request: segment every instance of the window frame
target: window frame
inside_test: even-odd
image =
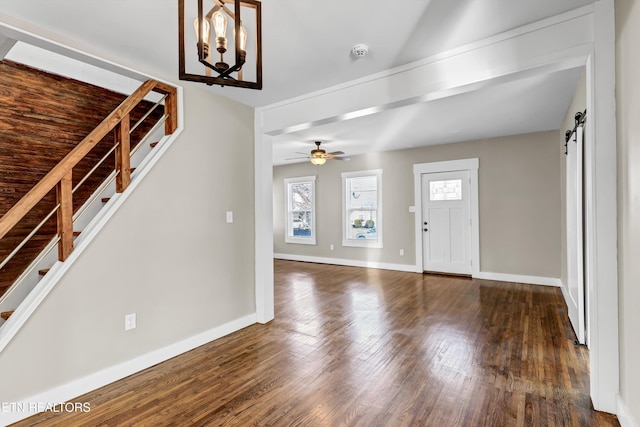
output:
[[[316,245],[316,176],[303,176],[305,177],[284,178],[285,199],[285,243],[313,245]],[[293,222],[291,218],[292,213],[299,212],[291,209],[291,192],[292,184],[298,184],[300,183],[311,183],[311,222],[310,226],[311,230],[311,236],[307,237],[295,236],[293,234]]]
[[[350,247],[383,248],[383,226],[382,181],[382,168],[362,171],[344,172],[342,174],[342,246]],[[349,193],[347,187],[352,178],[372,177],[376,176],[377,189],[376,226],[376,239],[357,239],[349,238],[350,217],[351,209],[349,203]]]

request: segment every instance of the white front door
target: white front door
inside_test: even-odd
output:
[[[471,231],[470,208],[470,177],[469,170],[461,171],[422,174],[422,202],[423,262],[423,270],[428,271],[458,274],[472,274],[470,241]]]
[[[578,127],[573,137],[568,141],[566,161],[566,219],[567,241],[567,286],[565,296],[569,317],[579,343],[585,343],[585,301],[583,243],[583,127]]]

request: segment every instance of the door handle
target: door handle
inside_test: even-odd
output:
[[[426,228],[424,228],[424,231],[426,232],[429,230]]]
[[[427,221],[426,222],[425,220],[424,225],[427,225]]]

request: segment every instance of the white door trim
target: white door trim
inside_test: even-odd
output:
[[[479,211],[478,188],[478,178],[479,158],[469,158],[456,160],[416,164],[413,165],[414,180],[415,227],[416,261],[416,272],[423,273],[423,240],[424,234],[422,231],[422,202],[421,175],[429,173],[444,172],[461,171],[465,170],[469,171],[470,181],[470,203],[471,231],[471,251],[472,277],[478,276],[479,271],[480,261],[479,238]]]
[[[596,410],[615,413],[617,409],[616,396],[620,391],[619,342],[617,236],[617,172],[615,98],[615,20],[613,0],[594,1],[593,28],[593,50],[587,61],[587,115],[584,146],[585,168],[586,270],[588,332],[590,371],[590,388],[593,405]]]
[[[275,315],[273,250],[273,167],[271,163],[264,160],[272,157],[272,138],[262,132],[262,114],[258,108],[254,116],[254,167],[255,173],[254,177],[255,193],[254,203],[255,233],[255,250],[254,254],[255,260],[255,293],[256,315],[258,322],[265,324],[274,319]]]

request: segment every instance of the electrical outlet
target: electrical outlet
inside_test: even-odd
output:
[[[136,328],[136,313],[131,313],[133,314],[129,314],[125,315],[125,331],[131,330]]]
[[[334,244],[330,244],[330,250],[333,251],[334,249]]]
[[[400,249],[399,254],[400,256],[404,256],[404,249]]]
[[[226,222],[229,223],[233,223],[233,212],[231,211],[227,211],[226,214]]]

